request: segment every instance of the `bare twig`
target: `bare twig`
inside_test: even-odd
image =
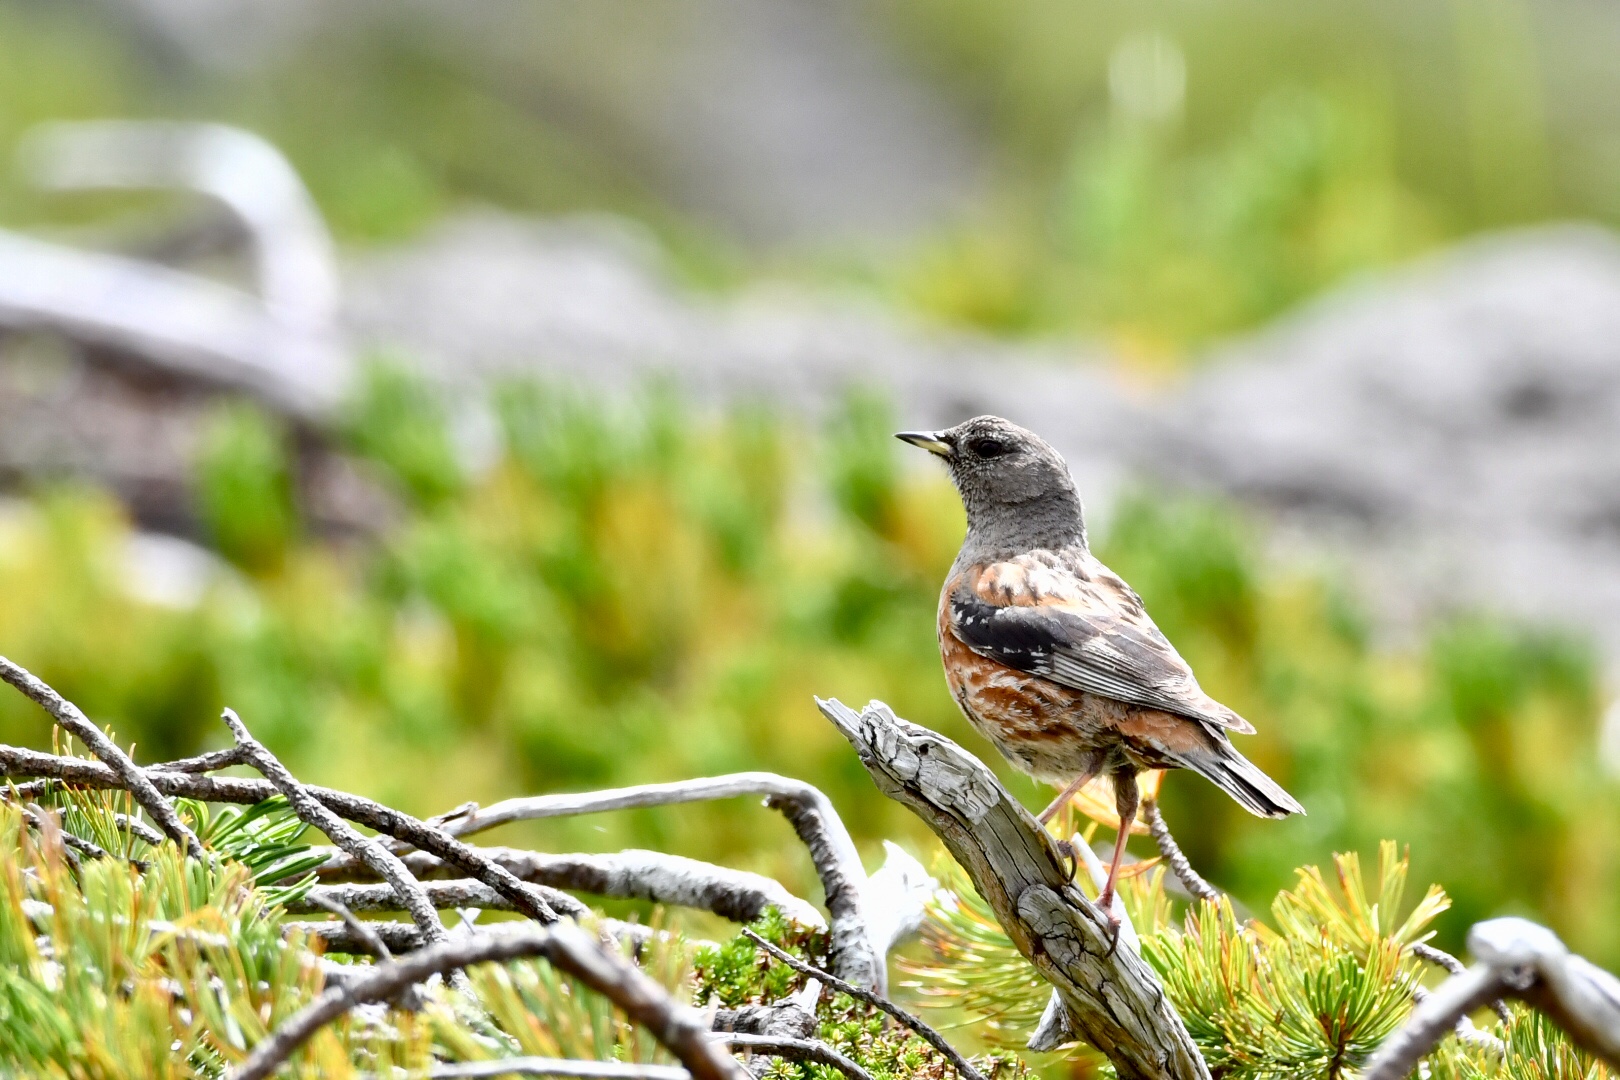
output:
[[[666,991],[622,957],[601,948],[588,934],[569,923],[546,927],[526,925],[512,932],[454,939],[423,949],[393,963],[378,965],[371,974],[343,989],[328,989],[259,1044],[233,1076],[234,1080],[263,1080],[321,1028],[358,1004],[389,1000],[405,988],[440,974],[487,962],[502,962],[528,957],[542,957],[611,1000],[635,1023],[643,1025],[683,1063],[695,1080],[748,1080],[741,1067],[713,1042],[700,1013],[675,1001]]]
[[[134,816],[116,812],[113,816],[115,824],[149,846],[159,846],[165,841],[164,835],[160,832]]]
[[[242,748],[233,745],[232,747],[186,758],[152,764],[146,767],[147,773],[162,772],[203,773],[243,763]],[[20,798],[36,799],[52,787],[61,785],[61,781],[54,779],[43,779],[14,786]]]
[[[109,858],[109,854],[98,846],[67,833],[61,827],[55,815],[45,811],[36,805],[25,804],[18,807],[26,825],[40,835],[44,850],[49,851],[55,844],[60,844],[63,859],[76,874],[80,868],[79,854],[94,859]]]
[[[351,884],[318,886],[312,888],[301,898],[290,900],[285,907],[286,912],[294,914],[306,913],[316,910],[333,910],[329,905],[336,904],[350,911],[380,912],[404,910],[399,895],[390,885]],[[472,878],[448,881],[418,882],[418,886],[429,903],[436,909],[475,908],[493,910],[512,910],[512,903],[490,887]],[[586,909],[580,904],[580,911],[569,914],[583,914]]]
[[[85,717],[78,708],[37,677],[5,657],[0,656],[0,677],[45,709],[59,726],[78,739],[119,777],[125,790],[129,791],[163,831],[192,857],[200,859],[205,856],[200,842],[146,775],[117,744]]]
[[[302,900],[309,907],[326,911],[338,917],[349,930],[368,945],[370,954],[387,961],[394,960],[393,953],[374,930],[354,914],[350,906],[333,897],[319,894],[312,889]],[[308,909],[301,906],[295,907],[290,904],[286,910],[292,911]]]
[[[245,763],[247,759],[244,749],[237,744],[227,748],[220,749],[189,757],[155,764],[148,767],[148,771],[157,771],[193,774],[205,773]]]
[[[601,1061],[531,1057],[517,1057],[483,1061],[435,1065],[428,1074],[429,1080],[483,1080],[508,1075],[569,1077],[578,1080],[691,1080],[691,1075],[686,1069],[676,1066],[613,1061]]]
[[[1425,942],[1418,942],[1409,946],[1408,951],[1421,960],[1443,969],[1452,975],[1462,975],[1466,970],[1465,965],[1456,957]],[[1491,1008],[1504,1023],[1511,1023],[1512,1015],[1506,1004],[1499,999],[1491,1003]]]
[[[389,953],[398,956],[418,950],[425,945],[417,928],[409,922],[377,921],[363,923],[367,933],[358,935],[351,926],[339,920],[283,920],[280,928],[285,935],[299,935],[320,939],[328,952],[378,956],[377,945],[381,944]],[[646,925],[596,917],[590,925],[606,939],[641,948],[653,940],[671,936]],[[685,938],[686,944],[695,947],[703,945],[702,939]]]
[[[984,1080],[982,1074],[958,1052],[932,1027],[884,997],[825,972],[781,949],[745,926],[741,931],[770,955],[800,973],[823,982],[827,986],[880,1010],[921,1037],[947,1059],[965,1080]]]
[[[446,931],[421,886],[398,858],[384,849],[380,843],[361,834],[313,797],[272,753],[255,739],[232,709],[223,711],[223,719],[250,762],[284,795],[300,819],[318,829],[346,851],[363,861],[389,883],[427,941],[440,942],[446,939]]]
[[[863,882],[866,878],[855,845],[828,798],[811,784],[770,773],[753,772],[577,794],[537,796],[508,800],[445,822],[445,830],[458,837],[510,822],[755,795],[765,796],[766,805],[784,814],[811,855],[826,896],[832,941],[832,966],[841,977],[864,986],[883,986],[885,974],[873,951],[864,908]]]
[[[1218,902],[1222,893],[1196,872],[1168,829],[1156,798],[1145,798],[1143,802],[1143,811],[1150,831],[1161,853],[1178,879],[1195,898],[1211,902]]]
[[[558,917],[552,901],[563,894],[525,882],[478,853],[477,849],[407,814],[368,799],[328,788],[308,784],[304,790],[341,817],[435,854],[448,863],[495,888],[511,900],[520,912],[543,923],[555,922]],[[104,764],[0,744],[0,775],[31,778],[46,777],[84,787],[129,790],[124,778]],[[167,795],[216,802],[252,805],[273,797],[279,792],[268,780],[155,771],[148,776],[155,788]]]
[[[746,1050],[752,1053],[794,1061],[807,1062],[833,1067],[852,1080],[874,1080],[871,1074],[854,1061],[827,1044],[818,1040],[786,1038],[764,1035],[730,1033],[717,1036],[717,1040],[736,1050]]]
[[[607,854],[552,854],[502,847],[476,849],[523,880],[558,888],[584,891],[603,896],[626,897],[707,910],[737,922],[753,921],[774,905],[795,923],[814,928],[825,927],[825,921],[816,909],[771,878],[655,851],[629,850]],[[421,852],[413,852],[401,858],[419,879],[446,870],[443,859]],[[341,878],[364,870],[354,859],[337,852],[319,871],[323,878]]]
[[[1500,918],[1476,924],[1469,933],[1469,947],[1479,963],[1448,980],[1415,1007],[1406,1024],[1383,1043],[1363,1073],[1364,1080],[1401,1080],[1454,1028],[1458,1020],[1486,1004],[1504,997],[1516,997],[1547,1013],[1579,1047],[1620,1068],[1620,979],[1571,953],[1551,931],[1519,918]]]
[[[878,701],[858,713],[836,701],[817,701],[823,713],[852,744],[878,789],[915,812],[941,839],[990,906],[1018,950],[1060,994],[1066,1025],[1042,1024],[1043,1031],[1054,1038],[1062,1026],[1107,1054],[1122,1080],[1209,1080],[1208,1067],[1153,971],[1140,956],[1122,947],[1106,914],[1080,892],[1054,840],[1008,792],[984,764],[946,738],[898,718]]]

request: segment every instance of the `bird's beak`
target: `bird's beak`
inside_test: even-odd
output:
[[[917,432],[898,432],[895,437],[902,441],[924,449],[935,455],[946,458],[951,456],[954,449],[952,444],[941,438],[939,432],[919,431]]]

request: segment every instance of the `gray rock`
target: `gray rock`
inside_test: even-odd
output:
[[[1598,228],[1567,226],[1499,235],[1468,244],[1394,275],[1345,288],[1251,338],[1222,347],[1177,398],[1166,402],[1154,431],[1136,451],[1136,465],[1158,477],[1230,493],[1298,528],[1336,536],[1364,567],[1377,566],[1387,596],[1425,597],[1422,607],[1483,604],[1537,620],[1571,622],[1599,630],[1612,654],[1620,654],[1620,241]]]

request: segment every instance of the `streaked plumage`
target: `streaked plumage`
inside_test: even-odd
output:
[[[978,417],[945,431],[900,435],[946,459],[968,514],[968,533],[941,593],[937,630],[948,684],[964,714],[1018,769],[1058,787],[1106,772],[1113,778],[1122,822],[1134,820],[1137,807],[1136,774],[1147,768],[1184,768],[1199,772],[1258,816],[1277,817],[1304,812],[1297,801],[1232,747],[1227,733],[1252,734],[1253,725],[1203,692],[1190,667],[1153,623],[1136,593],[1089,552],[1079,496],[1062,458],[1040,438],[998,417]],[[1123,853],[1123,831],[1113,870]]]

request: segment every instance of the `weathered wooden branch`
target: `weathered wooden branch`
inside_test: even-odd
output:
[[[1060,993],[1070,1028],[1109,1057],[1122,1080],[1209,1080],[1208,1068],[1152,970],[1137,954],[1117,946],[1108,918],[1075,887],[1055,843],[981,762],[941,735],[898,718],[877,701],[859,713],[836,701],[817,701],[823,713],[852,744],[880,790],[909,808],[935,831],[990,905],[1017,948]]]
[[[323,910],[337,917],[346,928],[366,944],[368,953],[385,961],[392,961],[395,956],[372,927],[356,916],[351,908],[334,897],[317,895],[312,891],[299,902],[307,906],[301,909],[290,906],[285,910]]]
[[[477,849],[414,817],[371,800],[329,788],[308,785],[304,788],[316,799],[343,818],[432,853],[502,893],[522,913],[541,922],[556,922],[559,906],[578,903],[555,890],[524,882],[479,853]],[[49,778],[88,788],[129,790],[127,782],[107,765],[0,744],[0,776],[29,778]],[[224,803],[255,804],[279,794],[270,781],[151,770],[146,777],[161,794]]]
[[[213,751],[191,757],[144,766],[146,772],[206,773],[241,763],[245,760],[241,746],[233,746],[225,749]],[[35,799],[53,787],[61,787],[61,782],[54,779],[42,779],[14,785],[13,790],[20,799]]]
[[[202,858],[204,853],[199,841],[147,775],[116,743],[86,718],[78,708],[33,674],[0,655],[0,677],[45,709],[62,729],[78,739],[108,767],[122,782],[119,786],[128,791],[164,832],[194,858]]]
[[[852,838],[825,794],[805,782],[770,773],[753,772],[578,794],[536,796],[507,800],[482,809],[475,807],[457,817],[447,817],[442,827],[453,836],[463,836],[509,822],[747,796],[764,796],[766,805],[783,813],[808,850],[825,892],[832,943],[832,968],[841,978],[864,987],[882,987],[887,979],[870,937],[863,887],[866,877]]]
[[[602,948],[592,937],[569,922],[544,927],[526,923],[515,930],[454,939],[419,950],[393,963],[377,965],[370,974],[343,987],[329,989],[271,1033],[230,1076],[235,1080],[264,1080],[315,1033],[358,1004],[390,1000],[406,989],[430,978],[477,964],[540,956],[608,998],[634,1022],[646,1028],[685,1065],[694,1080],[748,1080],[746,1072],[712,1038],[702,1014],[680,1003],[623,957]]]
[[[472,1062],[437,1064],[427,1074],[429,1080],[487,1080],[508,1075],[565,1077],[577,1080],[691,1080],[691,1075],[686,1069],[676,1066],[614,1061],[604,1061],[531,1057],[515,1057]]]
[[[425,944],[420,933],[411,922],[369,921],[362,923],[360,929],[340,918],[331,920],[284,920],[279,927],[285,936],[319,939],[327,952],[339,952],[357,956],[368,955],[387,960],[422,948]],[[590,924],[604,939],[639,948],[669,935],[646,925],[596,916],[590,918]],[[697,948],[707,943],[701,939],[685,938],[686,943]],[[465,925],[451,934],[464,933],[474,928]],[[594,915],[581,906],[580,918]],[[479,927],[480,932],[491,928]]]
[[[836,1069],[851,1080],[875,1080],[870,1074],[854,1061],[820,1040],[787,1038],[765,1035],[730,1033],[718,1035],[716,1039],[734,1050],[745,1050],[751,1053],[794,1061],[825,1065]]]
[[[247,131],[209,124],[116,121],[47,125],[28,134],[20,150],[27,174],[44,186],[60,189],[100,187],[170,187],[199,191],[227,207],[246,233],[256,265],[258,296],[204,277],[147,261],[59,245],[0,231],[0,328],[44,328],[140,361],[166,375],[245,392],[292,417],[319,424],[330,420],[351,380],[354,364],[337,330],[338,276],[334,248],[321,217],[295,171],[275,147]]]
[[[386,881],[427,942],[437,943],[446,940],[446,930],[421,885],[399,859],[387,851],[376,840],[364,836],[313,797],[281,762],[254,738],[233,710],[225,709],[222,717],[250,763],[284,795],[300,820],[324,833],[347,852],[364,862]]]
[[[482,847],[475,849],[522,880],[559,889],[577,890],[603,896],[640,899],[709,911],[736,922],[751,922],[773,906],[794,922],[811,928],[823,928],[826,922],[816,908],[771,878],[674,855],[633,849],[607,854],[552,854],[505,847]],[[351,857],[337,851],[319,871],[324,880],[340,880],[366,874],[366,869]],[[404,863],[419,878],[428,879],[449,869],[441,858],[418,851],[403,856]],[[505,907],[505,903],[474,906]]]
[[[1519,918],[1501,918],[1474,925],[1467,942],[1478,963],[1449,979],[1415,1007],[1406,1024],[1384,1042],[1363,1073],[1363,1080],[1402,1080],[1468,1014],[1503,997],[1515,997],[1548,1014],[1576,1044],[1614,1067],[1620,1067],[1620,979],[1570,952],[1550,930]]]

